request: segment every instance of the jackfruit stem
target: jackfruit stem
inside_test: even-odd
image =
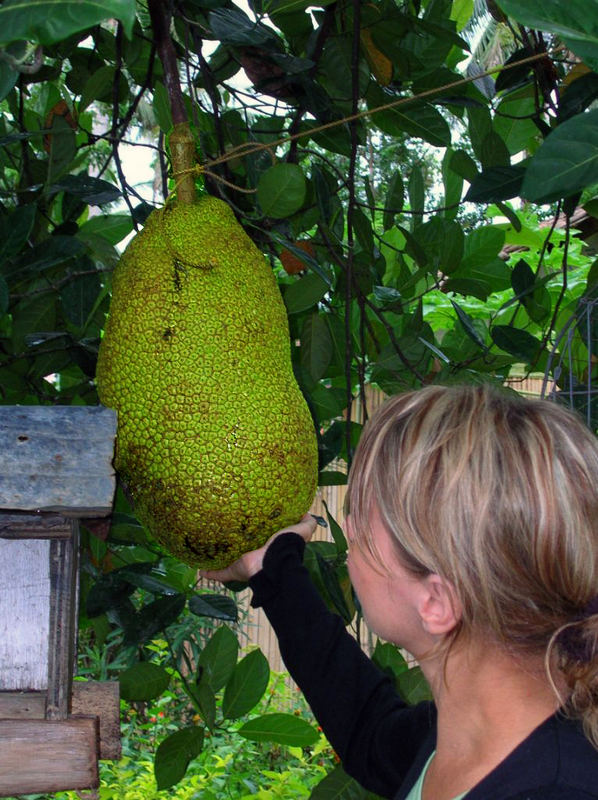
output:
[[[170,136],[170,143],[172,163],[176,184],[176,192],[178,203],[191,204],[197,200],[193,170],[195,163],[195,144],[190,129],[179,76],[176,52],[170,33],[171,7],[165,0],[148,0],[148,5],[156,47],[164,72],[164,81],[168,95],[173,119],[174,129]]]
[[[194,169],[196,162],[195,142],[188,122],[181,122],[175,126],[169,138],[173,172],[175,183],[175,188],[178,204],[193,204],[199,197],[196,190]]]

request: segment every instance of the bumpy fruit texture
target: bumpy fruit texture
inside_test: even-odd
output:
[[[187,563],[211,569],[226,566],[248,550],[262,545],[273,532],[298,520],[309,509],[317,486],[317,446],[312,418],[293,376],[286,312],[272,271],[224,201],[205,196],[192,205],[174,205],[152,212],[143,230],[131,241],[114,274],[110,314],[99,352],[97,380],[100,402],[119,411],[115,465],[134,500],[137,515],[164,548]]]

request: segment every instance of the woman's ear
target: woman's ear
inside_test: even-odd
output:
[[[450,582],[436,574],[432,573],[424,578],[422,582],[423,593],[421,593],[418,610],[424,630],[431,635],[445,635],[454,629],[461,619],[462,607],[454,587]]]

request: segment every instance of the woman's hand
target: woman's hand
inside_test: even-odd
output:
[[[246,553],[227,568],[219,570],[200,571],[201,576],[208,579],[222,582],[237,581],[246,582],[254,575],[261,570],[265,553],[272,541],[283,533],[294,532],[298,534],[307,542],[311,539],[317,525],[315,517],[307,513],[298,523],[287,527],[276,533],[259,549]]]

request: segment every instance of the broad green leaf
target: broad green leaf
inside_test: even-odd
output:
[[[170,675],[162,666],[149,662],[140,662],[130,667],[119,674],[120,694],[122,699],[128,702],[146,702],[158,698],[166,689],[170,682]]]
[[[333,344],[329,328],[325,320],[316,310],[305,320],[301,336],[301,363],[313,380],[318,381],[324,376],[333,356]]]
[[[450,274],[458,268],[462,261],[464,250],[464,237],[463,230],[458,223],[439,216],[435,216],[428,221],[417,226],[414,230],[414,236],[427,255],[426,268],[433,273],[440,271],[445,274]]]
[[[238,46],[269,47],[277,47],[279,43],[278,38],[273,30],[258,22],[253,21],[239,8],[219,8],[209,13],[209,23],[215,37],[225,44]]]
[[[121,242],[133,229],[133,223],[129,214],[103,214],[89,218],[80,228],[78,235],[84,239],[89,234],[97,235],[107,240],[111,245],[115,246]]]
[[[136,613],[134,619],[125,627],[124,645],[140,645],[153,638],[165,629],[177,619],[185,607],[186,599],[181,593],[175,595],[161,597],[144,606]]]
[[[372,254],[374,249],[374,240],[371,223],[360,208],[354,208],[352,218],[353,230],[356,236],[358,242],[362,249],[368,254]]]
[[[189,600],[189,610],[194,614],[198,616],[203,616],[233,622],[237,622],[238,613],[237,606],[233,599],[225,595],[211,594],[195,594]]]
[[[270,673],[268,663],[261,650],[256,649],[243,658],[236,666],[225,688],[222,704],[223,717],[227,719],[237,719],[252,710],[262,697],[266,689]]]
[[[154,88],[153,102],[152,104],[159,126],[163,133],[167,133],[173,128],[172,113],[168,93],[164,84],[160,81],[156,81]]]
[[[509,325],[493,325],[490,331],[491,336],[495,344],[501,349],[520,359],[527,364],[531,362],[537,357],[540,347],[540,341],[526,331]]]
[[[198,664],[198,672],[206,678],[214,692],[219,691],[227,683],[235,668],[238,654],[238,640],[234,633],[227,626],[221,626],[214,632],[199,655]]]
[[[391,676],[395,677],[409,669],[409,665],[397,646],[390,643],[385,643],[378,639],[372,655],[372,659],[379,668]]]
[[[195,700],[199,707],[200,713],[202,718],[209,730],[213,730],[215,726],[216,714],[216,697],[215,693],[207,679],[200,679],[198,683],[192,689],[192,693]]]
[[[470,202],[494,203],[517,197],[521,192],[522,185],[526,171],[523,165],[512,165],[510,166],[496,166],[485,169],[472,180],[470,187],[464,199]]]
[[[282,163],[273,166],[266,170],[260,177],[257,190],[257,198],[263,213],[267,216],[277,219],[289,217],[301,208],[305,199],[306,187],[305,177],[300,167],[295,164]]]
[[[384,204],[383,227],[385,231],[393,226],[395,215],[400,213],[403,209],[404,197],[404,185],[402,175],[398,169],[393,174],[389,182]]]
[[[474,321],[470,315],[453,300],[450,300],[455,310],[458,319],[464,331],[477,346],[484,350],[487,350],[485,343],[481,338],[476,330]]]
[[[420,667],[413,667],[399,674],[396,681],[397,690],[403,699],[410,705],[414,705],[420,702],[432,699],[432,695],[428,684]]]
[[[47,176],[47,184],[50,185],[58,178],[66,172],[73,161],[77,153],[75,132],[61,115],[55,115],[53,119],[51,128],[48,137],[50,147],[49,152]],[[0,13],[2,8],[0,5]]]
[[[533,90],[526,89],[506,96],[498,105],[493,123],[494,129],[500,136],[509,150],[510,154],[514,155],[529,148],[540,135],[539,130],[531,118],[536,112]]]
[[[323,501],[331,534],[337,547],[338,552],[341,553],[346,552],[348,548],[347,542],[342,529],[331,513],[325,501]]]
[[[0,317],[8,310],[9,300],[9,291],[8,286],[4,278],[0,275]]]
[[[460,268],[460,273],[478,268],[492,261],[500,253],[505,241],[505,232],[501,229],[495,226],[484,226],[476,229],[465,237],[464,253]]]
[[[586,187],[598,182],[598,109],[577,115],[563,123],[551,132],[529,162],[523,182],[522,193],[528,200],[538,203],[550,203],[583,190]]]
[[[16,208],[13,212],[0,218],[0,263],[5,259],[13,256],[20,252],[23,247],[27,242],[32,230],[35,219],[37,208],[35,204],[27,204]]]
[[[459,149],[454,151],[450,159],[449,166],[452,171],[466,180],[471,183],[478,174],[478,169],[476,164],[469,154],[464,151]]]
[[[318,484],[320,486],[328,486],[347,485],[347,474],[335,471],[322,471],[319,473]]]
[[[237,731],[239,735],[246,739],[259,742],[272,742],[286,746],[305,747],[315,744],[319,737],[318,731],[305,720],[292,714],[282,713],[270,713],[255,718],[247,722]]]
[[[310,272],[303,276],[293,283],[286,286],[283,297],[288,314],[292,314],[299,313],[315,306],[324,296],[329,289],[325,281],[317,274]]]
[[[38,332],[53,331],[56,319],[56,303],[43,293],[22,299],[13,310],[12,342],[17,352],[24,348],[27,335]]]
[[[448,148],[442,162],[442,173],[444,188],[444,209],[443,213],[444,219],[454,220],[457,215],[462,194],[464,179],[450,166],[456,153]]]
[[[405,134],[420,139],[438,147],[446,147],[451,145],[451,133],[448,124],[444,118],[434,106],[417,104],[406,105],[377,112],[373,116],[374,123],[384,132],[392,136],[400,136]]]
[[[5,99],[17,82],[20,74],[17,70],[13,70],[7,63],[1,62],[0,65],[0,101]]]
[[[310,403],[317,419],[321,423],[334,418],[341,416],[347,404],[346,391],[338,388],[319,385],[309,393]]]
[[[368,792],[350,776],[338,765],[321,780],[314,788],[309,796],[309,800],[367,800],[368,796]]]
[[[71,280],[62,287],[60,295],[63,311],[67,319],[79,328],[83,328],[95,306],[101,287],[101,281],[98,273],[82,275]]]
[[[0,10],[0,46],[16,41],[26,40],[46,45],[57,43],[80,31],[87,29],[104,21],[115,18],[122,22],[126,35],[130,38],[135,18],[135,0],[4,0]]]
[[[598,10],[595,3],[587,0],[569,0],[565,3],[560,0],[499,0],[499,5],[507,15],[525,25],[535,29],[552,33],[559,37],[568,48],[593,68],[598,68]]]
[[[157,749],[154,764],[154,773],[159,792],[176,784],[183,778],[192,759],[199,755],[203,747],[204,733],[203,727],[189,726],[171,734],[161,742]]]
[[[352,42],[350,36],[338,36],[327,37],[322,56],[319,62],[318,66],[322,74],[322,81],[329,95],[340,101],[350,100],[351,96],[353,76],[352,53]],[[367,88],[370,77],[370,71],[364,58],[360,58],[358,64],[358,73],[357,77],[360,95],[362,97]]]
[[[561,91],[559,101],[559,120],[562,122],[576,114],[583,112],[598,96],[598,75],[594,72],[589,72],[581,75],[566,85]]]
[[[425,200],[425,186],[423,176],[421,169],[417,167],[413,167],[411,171],[408,183],[408,193],[411,212],[423,212]]]
[[[85,203],[92,205],[101,205],[116,201],[122,196],[120,189],[107,181],[86,175],[66,175],[50,187],[52,192],[63,191],[68,192],[78,197]]]

